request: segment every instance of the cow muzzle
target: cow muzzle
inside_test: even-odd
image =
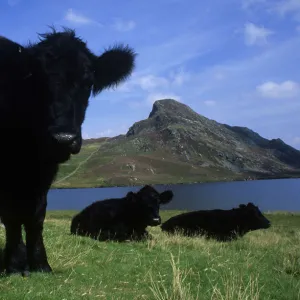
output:
[[[52,134],[53,139],[54,139],[56,144],[63,150],[72,154],[77,154],[80,152],[81,146],[81,140],[76,134],[65,132],[59,132],[61,133],[56,133]]]
[[[151,221],[151,226],[157,226],[161,224],[161,218],[159,217],[155,217],[157,218],[153,218]]]
[[[266,221],[266,225],[265,223],[266,228],[270,228],[271,226],[271,222],[269,220],[267,223]]]

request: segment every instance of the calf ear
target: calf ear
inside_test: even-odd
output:
[[[172,199],[174,195],[172,191],[171,190],[167,190],[167,191],[162,192],[159,197],[160,201],[160,204],[165,204],[169,203]]]
[[[135,60],[136,54],[132,49],[127,46],[118,45],[106,50],[101,56],[97,58],[96,62],[95,71],[95,81],[93,87],[93,94],[95,95],[101,92],[103,89],[111,87],[116,86],[120,83],[128,78],[131,74],[135,66]]]
[[[136,194],[132,192],[128,192],[126,196],[127,200],[131,202],[136,202],[137,198]]]
[[[27,50],[19,44],[12,41],[4,37],[0,37],[0,82],[1,86],[10,86],[11,84],[18,85],[18,81],[24,80],[32,75],[31,72],[31,60]]]

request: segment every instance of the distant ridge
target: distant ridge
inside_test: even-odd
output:
[[[58,178],[59,179],[74,171],[78,164],[89,156],[94,151],[95,153],[72,175],[52,187],[81,187],[146,184],[222,181],[292,177],[300,177],[300,151],[286,144],[280,139],[269,140],[262,137],[257,133],[245,127],[231,126],[211,120],[195,112],[188,106],[172,99],[155,100],[148,118],[134,123],[125,135],[109,138],[101,138],[84,140],[82,152],[66,164],[61,166]]]

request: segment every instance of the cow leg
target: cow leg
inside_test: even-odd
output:
[[[132,235],[133,240],[138,241],[143,241],[149,239],[151,237],[148,232],[144,229],[135,229],[133,233],[133,237]]]
[[[43,272],[53,272],[48,262],[45,248],[43,240],[43,226],[46,213],[47,200],[47,196],[43,195],[37,199],[36,205],[36,209],[31,211],[29,216],[26,219],[24,224],[25,226],[26,235],[27,257],[29,265],[30,271]]]
[[[23,241],[22,234],[22,230],[21,223],[4,217],[3,219],[3,223],[6,229],[6,244],[4,254],[4,265],[7,274],[21,273],[24,276],[28,276],[28,268],[26,252],[26,247]]]
[[[117,222],[111,229],[111,235],[112,239],[118,241],[118,242],[122,242],[128,239],[129,238],[128,229],[126,225],[122,222]]]

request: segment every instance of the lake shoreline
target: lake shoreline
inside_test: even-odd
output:
[[[206,181],[192,182],[162,183],[164,184],[158,183],[151,184],[149,185],[156,186],[154,185],[165,186],[186,185],[200,184],[217,183],[241,182],[248,181],[253,181],[274,180],[282,180],[287,179],[285,180],[294,179],[300,179],[300,177],[286,176],[275,176],[273,177],[268,177],[252,179],[247,180],[247,179],[226,180],[222,181]],[[50,190],[56,190],[77,189],[95,189],[114,188],[133,187],[137,187],[146,185],[147,183],[143,184],[136,184],[129,185],[127,184],[121,185],[89,186],[82,186],[60,187],[51,187]]]

